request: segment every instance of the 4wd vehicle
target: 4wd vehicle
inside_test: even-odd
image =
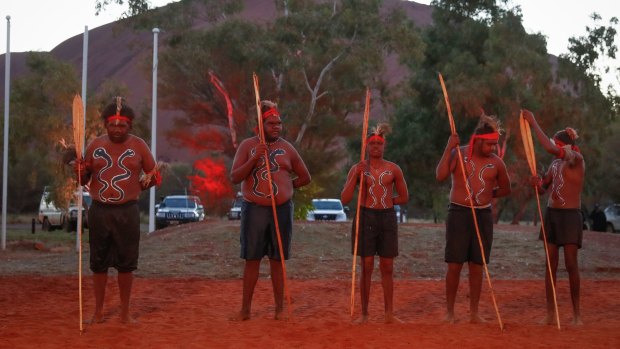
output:
[[[67,211],[64,228],[67,232],[76,231],[77,229],[78,211],[77,200],[78,194],[76,191],[76,199],[71,201],[70,205]],[[90,208],[92,201],[91,197],[89,193],[83,190],[82,211],[82,225],[84,228],[88,228],[88,209]]]
[[[178,224],[201,221],[205,218],[204,208],[197,196],[179,195],[173,195],[171,196],[167,196],[159,203],[156,215],[156,229],[160,229],[173,224]]]
[[[241,219],[241,206],[243,201],[243,197],[241,195],[237,195],[237,196],[233,201],[232,205],[227,215],[229,220],[234,220]]]
[[[75,198],[71,201],[67,210],[57,207],[51,198],[50,192],[48,187],[45,187],[40,202],[38,217],[38,221],[41,225],[41,229],[45,231],[51,231],[63,228],[68,232],[75,231],[77,226],[77,191],[75,194]],[[89,193],[83,190],[83,208],[82,212],[83,216],[83,227],[87,227],[88,208],[91,202],[91,198]]]
[[[306,217],[308,221],[346,221],[347,218],[344,207],[339,199],[313,199],[312,204],[314,209],[308,212],[307,217]]]
[[[606,217],[607,223],[607,231],[612,233],[620,231],[620,204],[613,204],[605,208],[604,212]]]
[[[54,202],[51,199],[49,191],[46,186],[43,192],[40,203],[38,217],[38,221],[41,225],[41,229],[45,231],[53,231],[54,229],[61,228],[64,224],[65,219],[65,215],[63,211],[55,206]]]

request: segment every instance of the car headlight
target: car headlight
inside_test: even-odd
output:
[[[165,217],[165,212],[157,212],[156,215],[156,217],[163,218]]]

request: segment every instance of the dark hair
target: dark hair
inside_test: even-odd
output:
[[[553,137],[553,138],[558,140],[564,143],[564,144],[575,145],[576,142],[575,142],[578,137],[576,130],[573,129],[569,127],[566,128],[566,129],[558,131]]]
[[[269,100],[263,100],[260,102],[261,110],[261,114],[263,114],[273,109],[279,113],[279,111],[276,103]]]
[[[496,132],[501,134],[503,130],[501,129],[500,122],[495,116],[482,114],[480,117],[479,123],[474,131],[475,136],[476,135],[494,133]]]
[[[128,118],[132,121],[134,120],[135,116],[133,109],[126,105],[125,100],[120,97],[116,97],[113,102],[107,105],[103,110],[101,114],[101,117],[104,122],[106,122],[108,117],[118,114],[124,116]]]

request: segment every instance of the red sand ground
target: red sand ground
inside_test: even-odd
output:
[[[582,303],[584,326],[578,327],[570,326],[571,312],[567,280],[559,280],[558,291],[562,330],[536,323],[544,316],[543,284],[541,280],[494,280],[493,284],[506,331],[500,331],[486,283],[481,302],[481,311],[489,323],[475,325],[468,322],[467,281],[462,281],[457,298],[457,324],[450,325],[441,322],[444,311],[444,281],[395,280],[395,314],[406,323],[387,325],[382,322],[382,291],[379,283],[374,281],[371,298],[371,322],[361,325],[351,323],[349,315],[350,283],[345,281],[317,280],[288,280],[293,299],[292,318],[288,321],[273,321],[273,302],[269,279],[260,278],[256,291],[251,321],[233,322],[228,320],[240,307],[241,280],[213,280],[201,278],[136,279],[133,293],[132,314],[140,323],[124,326],[118,320],[118,291],[114,277],[110,279],[106,301],[106,323],[86,327],[80,335],[77,278],[70,276],[0,276],[0,348],[308,348],[603,348],[620,348],[620,280],[582,280]],[[89,317],[93,310],[91,279],[86,276],[84,284],[84,317]],[[356,298],[356,314],[359,314],[359,300]]]

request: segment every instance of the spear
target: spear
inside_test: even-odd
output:
[[[529,168],[532,176],[537,176],[535,153],[532,138],[530,125],[525,119],[523,115],[523,111],[521,111],[519,117],[521,135]],[[535,189],[537,202],[537,206],[540,219],[547,264],[547,269],[551,283],[553,294],[557,326],[558,330],[561,330],[555,284],[552,273],[548,248],[545,226],[541,208],[538,188],[536,185]]]
[[[354,312],[355,282],[357,249],[358,249],[359,228],[360,218],[360,209],[362,198],[364,176],[363,171],[360,174],[358,196],[356,212],[355,233],[353,257],[352,270],[351,293],[351,315],[352,317]],[[366,150],[366,139],[368,126],[370,103],[370,89],[366,89],[365,105],[361,143],[361,152],[360,163],[364,161]]]
[[[277,214],[276,205],[272,182],[268,150],[265,150],[265,155],[264,153],[267,174],[270,193],[272,210],[278,243],[280,257],[283,273],[283,285],[287,300],[287,308],[288,318],[291,318],[291,302],[290,295],[287,284],[286,269],[282,243]],[[255,94],[257,113],[260,144],[265,144],[265,140],[263,128],[263,123],[260,99],[259,86],[259,82],[256,73],[253,73],[253,79]]]
[[[82,288],[82,203],[83,205],[81,178],[80,166],[77,166],[78,170],[78,202],[77,206],[78,210],[77,223],[77,232],[79,261],[78,265],[79,293],[79,312],[80,332],[83,332],[83,311]],[[79,163],[83,158],[84,136],[84,120],[83,103],[79,94],[76,94],[73,99],[72,111],[73,121],[73,131],[76,155]]]
[[[468,195],[469,200],[477,237],[481,253],[485,273],[491,293],[493,303],[501,331],[505,329],[504,328],[499,311],[495,295],[487,265],[484,250],[480,233],[476,214],[473,201],[473,197],[467,184],[467,179],[462,154],[459,146],[456,147],[459,160],[459,163],[463,177],[464,185]],[[446,105],[452,136],[457,134],[446,87],[441,73],[438,73]]]

